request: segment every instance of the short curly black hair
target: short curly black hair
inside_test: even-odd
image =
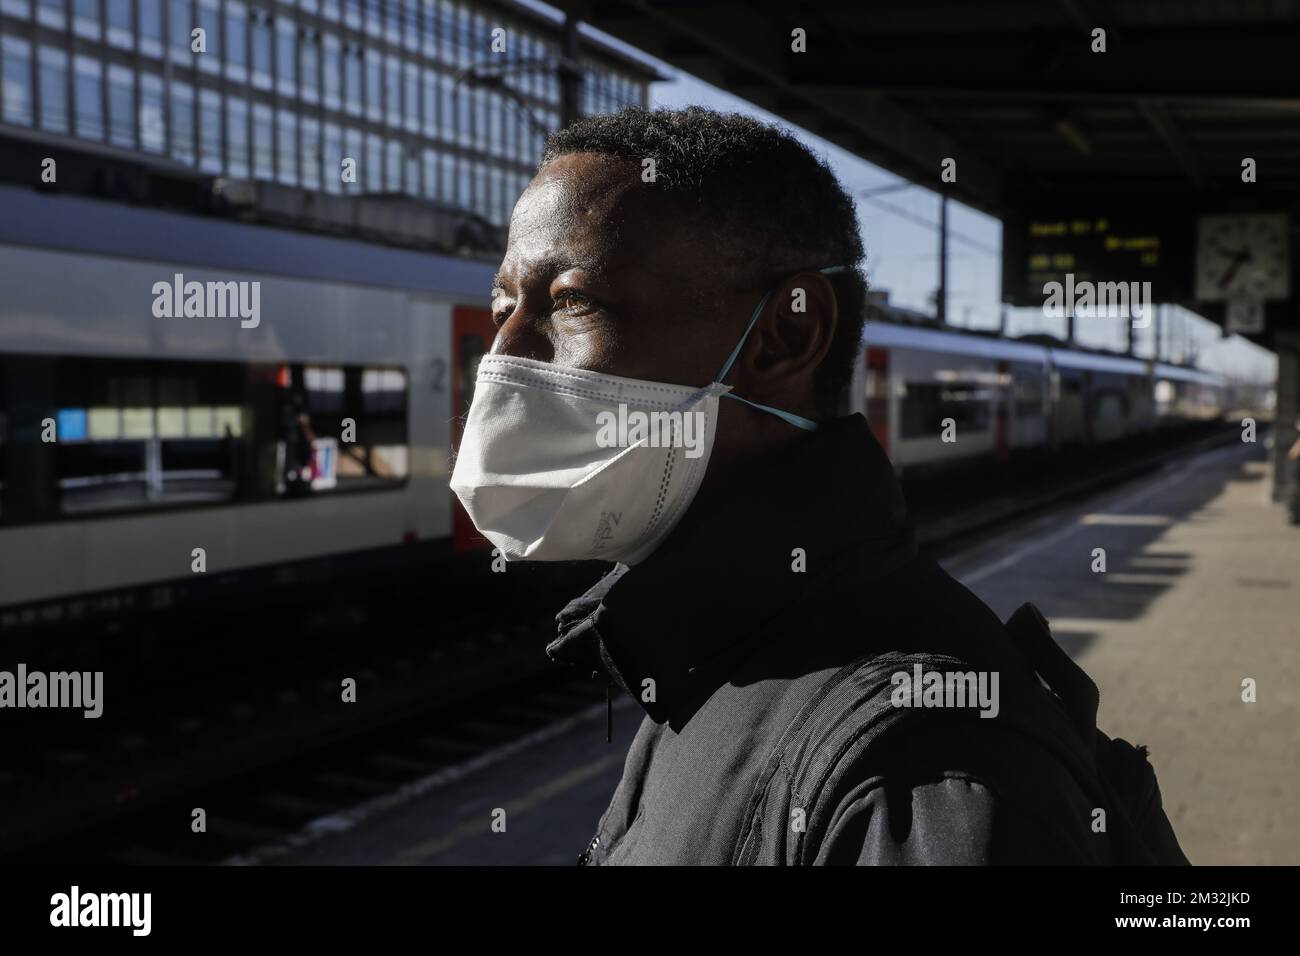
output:
[[[548,137],[538,169],[561,155],[588,152],[634,161],[640,166],[652,158],[657,183],[679,210],[727,237],[729,245],[756,285],[771,285],[798,271],[843,265],[847,270],[828,276],[836,293],[839,319],[832,343],[816,379],[820,406],[832,411],[851,378],[860,351],[868,283],[859,265],[864,255],[854,203],[827,165],[787,131],[744,115],[691,106],[680,110],[627,108],[614,113],[583,118]]]

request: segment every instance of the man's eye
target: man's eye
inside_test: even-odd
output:
[[[589,308],[592,302],[585,296],[573,290],[563,290],[554,296],[554,302],[557,307],[564,308]]]

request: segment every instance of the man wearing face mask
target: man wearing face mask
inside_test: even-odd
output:
[[[692,108],[680,111],[630,111],[581,121],[550,138],[536,177],[518,201],[492,299],[498,337],[481,366],[451,484],[477,526],[509,560],[605,560],[614,568],[560,614],[551,657],[602,672],[646,710],[616,792],[581,863],[1122,863],[1132,855],[1118,843],[1144,822],[1124,820],[1102,778],[1095,751],[1096,688],[1068,661],[1016,636],[1035,632],[1027,613],[1007,625],[916,548],[893,469],[862,416],[837,413],[860,354],[866,285],[854,206],[829,169],[788,134],[745,117]],[[932,673],[970,675],[968,699],[923,694]],[[1050,696],[1034,672],[1056,674]],[[1114,825],[1095,827],[1099,808]]]

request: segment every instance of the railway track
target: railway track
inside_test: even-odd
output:
[[[146,810],[102,826],[15,854],[5,862],[20,865],[204,865],[251,861],[246,857],[257,846],[282,843],[288,835],[313,828],[328,830],[358,805],[397,791],[412,781],[457,768],[500,747],[592,706],[603,694],[591,679],[555,669],[453,706],[439,708],[386,726],[381,735],[368,734],[342,741],[279,764],[162,801]],[[194,809],[204,809],[205,831],[197,834],[192,827]]]

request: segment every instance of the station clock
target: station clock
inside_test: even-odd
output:
[[[1198,223],[1195,295],[1201,301],[1253,300],[1257,301],[1287,299],[1290,295],[1290,264],[1288,250],[1288,223],[1286,213],[1253,213],[1201,216]]]

